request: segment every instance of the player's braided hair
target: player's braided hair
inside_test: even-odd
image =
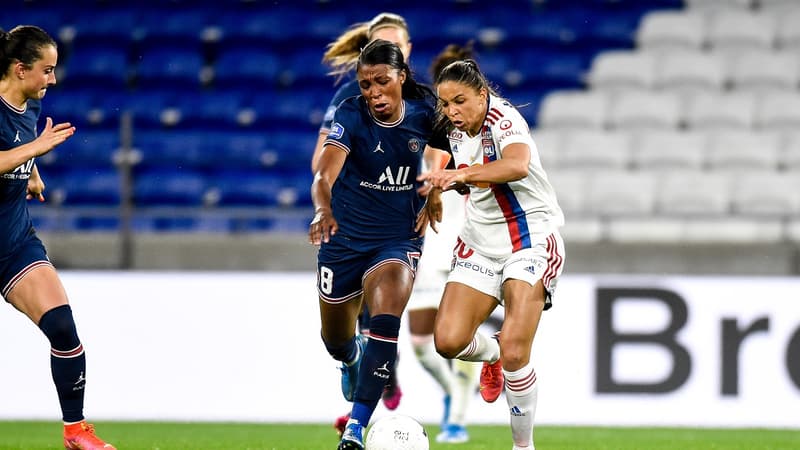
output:
[[[395,44],[386,40],[376,39],[371,42],[364,48],[359,56],[357,63],[357,68],[366,65],[386,64],[395,69],[402,71],[406,73],[406,79],[402,87],[402,97],[406,99],[434,99],[435,95],[430,88],[417,82],[413,77],[411,69],[405,61],[402,53],[399,47]]]
[[[36,61],[42,58],[41,48],[50,45],[57,47],[56,43],[44,30],[36,26],[30,25],[20,25],[7,32],[0,29],[0,79],[4,78],[9,68],[13,61],[19,61],[28,66],[31,66]]]
[[[332,68],[329,74],[337,77],[337,82],[346,74],[355,68],[361,51],[369,42],[377,30],[388,27],[394,27],[403,30],[408,38],[408,25],[403,17],[393,13],[384,12],[379,14],[369,21],[354,24],[334,41],[327,45],[327,49],[323,55],[322,62]]]

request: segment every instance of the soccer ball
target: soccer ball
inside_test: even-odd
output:
[[[429,450],[429,442],[427,434],[424,429],[417,421],[410,417],[398,414],[384,417],[375,422],[370,429],[367,435],[366,442],[366,450]]]

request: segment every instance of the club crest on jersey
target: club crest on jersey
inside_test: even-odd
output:
[[[483,140],[482,138],[482,146],[483,152],[486,156],[490,156],[494,155],[495,151],[494,149],[493,140],[484,138]]]
[[[333,123],[330,130],[329,137],[336,139],[338,139],[342,137],[344,132],[344,128],[341,124],[337,123]]]
[[[417,152],[422,148],[422,144],[420,140],[415,138],[411,138],[408,142],[408,147],[411,152]]]

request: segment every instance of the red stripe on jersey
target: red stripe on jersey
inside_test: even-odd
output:
[[[519,223],[517,221],[517,215],[515,214],[513,206],[502,190],[502,185],[493,185],[491,187],[493,194],[502,212],[507,225],[512,246],[512,251],[515,252],[523,248],[522,243],[523,236],[520,231]],[[483,163],[486,164],[492,160],[484,153],[484,159]]]

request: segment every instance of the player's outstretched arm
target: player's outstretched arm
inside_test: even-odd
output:
[[[43,155],[47,153],[73,135],[76,128],[69,123],[61,123],[54,125],[51,117],[46,118],[46,125],[44,129],[38,137],[30,143],[24,144],[9,150],[0,152],[0,175],[14,171],[19,166],[32,158]]]

